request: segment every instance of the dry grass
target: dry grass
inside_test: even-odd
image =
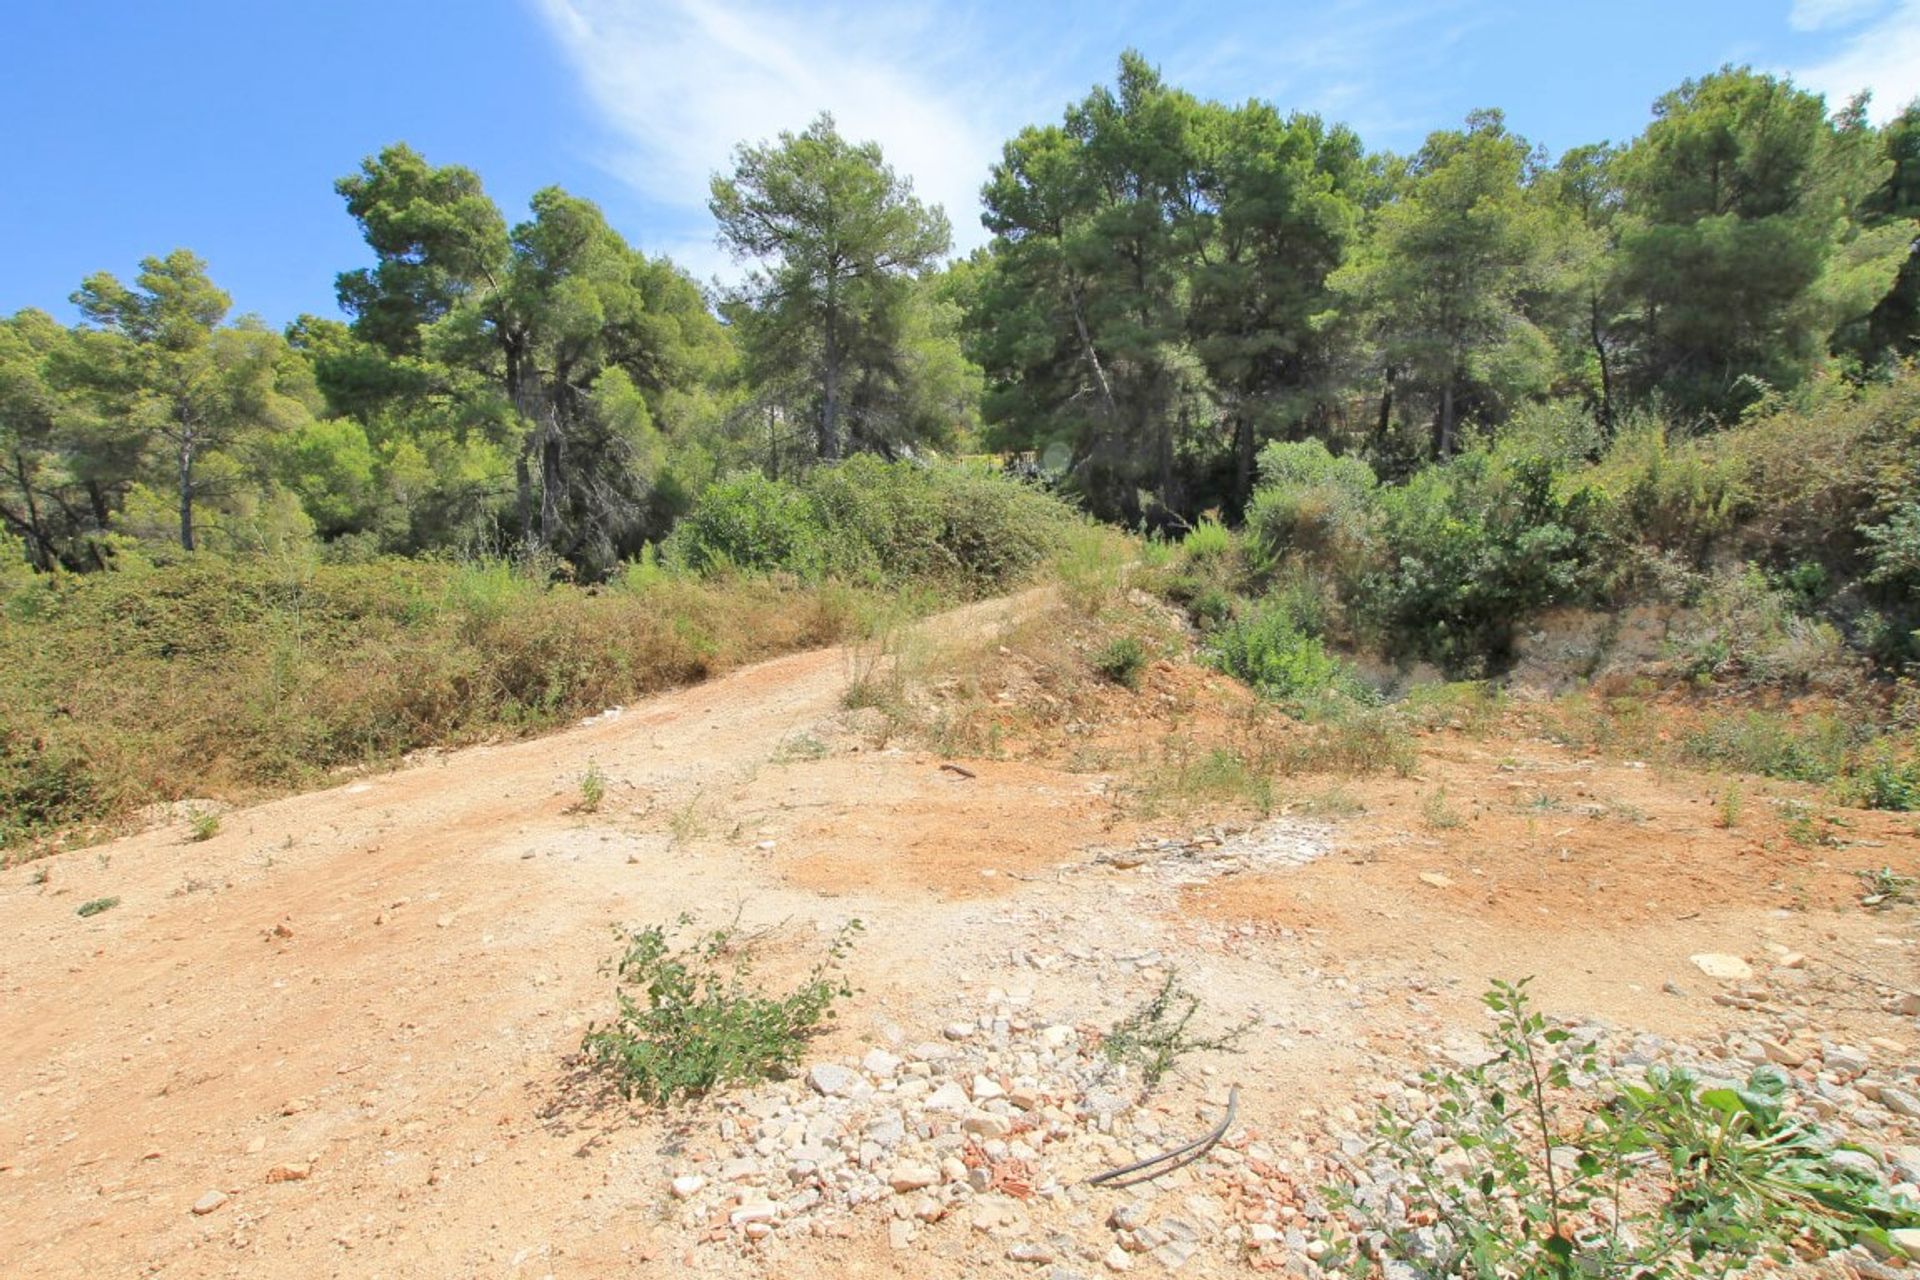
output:
[[[191,797],[242,800],[310,784],[341,768],[390,761],[414,750],[530,733],[775,654],[838,641],[869,627],[881,598],[849,588],[743,578],[707,581],[666,575],[597,591],[550,583],[508,566],[388,562],[369,566],[239,565],[209,559],[163,570],[38,582],[0,601],[0,824],[0,855],[22,860],[56,837],[71,844],[103,833],[145,804]]]

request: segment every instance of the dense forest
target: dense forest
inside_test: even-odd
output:
[[[872,146],[844,139],[824,114],[804,132],[741,147],[710,190],[719,239],[745,268],[738,286],[713,290],[630,243],[591,202],[549,187],[511,222],[472,172],[394,144],[334,184],[369,251],[336,278],[342,320],[304,314],[281,332],[242,314],[188,249],[143,260],[130,284],[103,272],[80,283],[75,326],[30,309],[0,323],[0,509],[9,563],[82,572],[139,557],[311,548],[336,561],[391,553],[544,551],[591,581],[664,539],[708,485],[744,470],[779,478],[857,453],[900,459],[990,452],[1115,522],[1178,531],[1211,510],[1242,519],[1267,445],[1314,440],[1391,484],[1547,424],[1593,461],[1624,435],[1696,438],[1789,398],[1894,379],[1920,339],[1920,106],[1874,129],[1860,100],[1836,109],[1783,79],[1732,66],[1666,93],[1640,137],[1548,155],[1487,109],[1405,155],[1369,151],[1350,128],[1253,100],[1237,106],[1195,99],[1129,53],[1114,81],[1008,141],[982,188],[989,246],[950,260],[950,226]],[[1895,530],[1911,509],[1879,513]]]

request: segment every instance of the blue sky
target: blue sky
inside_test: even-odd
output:
[[[746,0],[327,0],[302,5],[237,0],[4,0],[6,38],[0,54],[0,232],[0,314],[35,305],[71,317],[67,296],[93,270],[132,275],[139,257],[185,246],[203,255],[237,306],[279,324],[304,311],[335,315],[331,279],[367,256],[330,183],[388,141],[406,139],[434,161],[473,166],[512,219],[535,189],[553,182],[595,200],[640,248],[670,254],[704,278],[728,271],[704,208],[707,178],[740,139],[762,140],[831,108],[849,135],[877,139],[926,196],[947,206],[961,248],[980,242],[975,194],[1002,141],[1024,124],[1058,119],[1064,103],[1111,76],[1120,49],[1137,46],[1182,88],[1233,102],[1254,96],[1350,122],[1371,147],[1404,150],[1478,106],[1502,106],[1513,128],[1552,149],[1639,132],[1658,93],[1729,61],[1787,73],[1837,104],[1857,88],[1873,88],[1880,118],[1920,94],[1920,0],[1106,0],[769,4]]]

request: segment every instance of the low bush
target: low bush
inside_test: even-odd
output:
[[[995,474],[955,465],[924,466],[863,455],[833,466],[814,468],[796,481],[769,480],[755,473],[736,475],[712,485],[665,543],[666,562],[698,573],[783,571],[808,582],[831,578],[874,587],[933,582],[961,595],[977,595],[1009,587],[1052,555],[1076,518],[1068,508],[1042,491]]]
[[[1353,568],[1370,554],[1376,516],[1377,477],[1364,461],[1351,457],[1335,457],[1317,439],[1300,442],[1276,442],[1263,448],[1258,459],[1259,486],[1246,514],[1247,533],[1258,557],[1269,564],[1285,559],[1310,560],[1333,572]]]
[[[1379,1243],[1380,1258],[1418,1276],[1500,1280],[1629,1280],[1660,1275],[1723,1277],[1758,1259],[1818,1255],[1866,1240],[1891,1250],[1890,1230],[1920,1223],[1920,1206],[1889,1194],[1874,1175],[1833,1160],[1836,1144],[1812,1124],[1786,1113],[1786,1077],[1772,1065],[1755,1070],[1742,1086],[1705,1087],[1686,1072],[1655,1065],[1640,1080],[1608,1076],[1593,1050],[1532,1008],[1524,982],[1496,984],[1484,999],[1494,1017],[1486,1065],[1425,1075],[1431,1110],[1411,1120],[1384,1110],[1375,1130],[1375,1152],[1404,1172],[1405,1209],[1361,1188],[1329,1188]]]
[[[1243,616],[1222,625],[1207,638],[1206,658],[1222,671],[1244,681],[1263,696],[1296,713],[1315,713],[1334,699],[1370,699],[1371,691],[1345,662],[1329,651],[1320,639],[1301,628],[1295,611],[1278,602],[1258,606]]]
[[[610,1023],[588,1029],[581,1051],[592,1068],[608,1072],[623,1095],[665,1106],[730,1083],[757,1080],[794,1067],[807,1039],[831,1017],[834,1002],[853,993],[840,967],[860,926],[856,920],[834,937],[825,955],[793,990],[775,997],[757,989],[751,944],[733,927],[707,931],[676,947],[663,926],[651,926],[623,935],[623,951],[614,965],[618,1011]],[[684,915],[678,923],[683,930],[692,920]]]
[[[1201,998],[1180,984],[1176,973],[1169,971],[1153,995],[1115,1024],[1102,1041],[1102,1050],[1111,1062],[1137,1067],[1147,1088],[1157,1085],[1183,1058],[1198,1052],[1237,1052],[1242,1041],[1257,1023],[1252,1020],[1213,1034],[1204,1034],[1192,1028],[1202,1005]]]
[[[1117,637],[1108,643],[1094,659],[1094,668],[1105,678],[1130,690],[1137,690],[1140,682],[1140,674],[1147,662],[1147,653],[1139,638],[1130,635]]]

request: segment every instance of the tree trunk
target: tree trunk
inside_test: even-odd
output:
[[[50,537],[45,529],[31,485],[28,471],[22,454],[16,450],[14,457],[14,469],[26,506],[28,517],[26,524],[30,537],[30,555],[35,568],[44,571],[52,570],[57,557]]]
[[[1450,372],[1443,385],[1441,404],[1436,422],[1435,457],[1442,462],[1453,455],[1455,444],[1455,376]]]
[[[560,496],[565,488],[564,434],[560,428],[557,405],[550,401],[546,410],[547,421],[540,433],[540,463],[541,485],[539,534],[541,547],[550,549],[554,546],[561,530]]]
[[[840,359],[837,328],[837,281],[830,275],[828,282],[827,305],[825,320],[825,339],[824,400],[818,447],[819,456],[824,461],[836,461],[841,453],[838,428]]]
[[[1243,516],[1251,498],[1255,463],[1255,434],[1251,415],[1243,408],[1234,419],[1234,443],[1235,469],[1233,497],[1237,515]]]
[[[193,437],[190,432],[184,432],[180,440],[177,465],[178,475],[180,543],[183,549],[189,552],[195,551],[195,534],[193,512],[192,466],[194,447]]]
[[[1068,283],[1068,296],[1077,334],[1110,421],[1117,419],[1118,414],[1116,402],[1108,379],[1090,335],[1084,316],[1078,288],[1069,276]]]
[[[1614,413],[1610,364],[1602,328],[1599,296],[1595,294],[1590,299],[1590,336],[1599,364],[1602,397],[1598,417],[1606,439],[1611,440],[1614,426]]]
[[[516,494],[523,544],[531,546],[535,540],[534,513],[531,475],[529,461],[533,448],[533,437],[529,433],[516,459]]]
[[[1384,385],[1380,401],[1376,429],[1376,443],[1380,448],[1385,446],[1391,427],[1396,370],[1389,365],[1384,371]]]
[[[93,518],[98,528],[104,530],[109,527],[111,520],[111,508],[104,490],[96,479],[89,478],[84,484]]]

